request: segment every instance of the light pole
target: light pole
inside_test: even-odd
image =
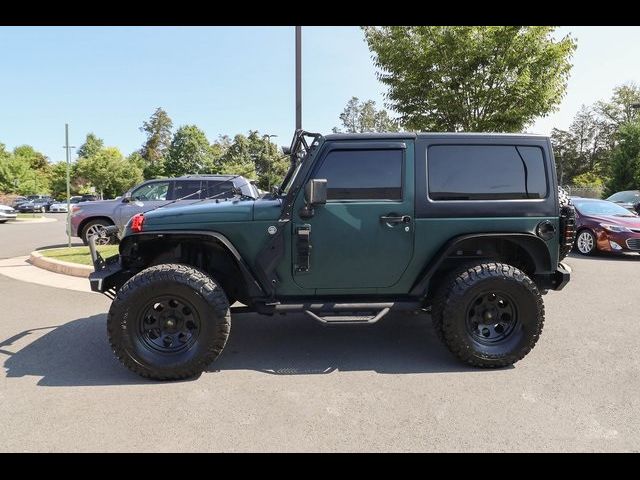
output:
[[[77,147],[69,145],[69,133],[68,124],[65,124],[65,146],[63,147],[66,151],[66,160],[67,164],[66,171],[66,182],[67,204],[67,217],[66,222],[68,242],[68,247],[71,247],[70,210],[70,149]]]
[[[295,26],[295,71],[296,105],[296,130],[302,129],[302,90],[301,75],[302,71],[301,58],[301,26]]]

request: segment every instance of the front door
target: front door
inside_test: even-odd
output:
[[[293,274],[296,283],[303,288],[314,288],[320,296],[324,289],[368,290],[393,286],[401,278],[413,255],[414,222],[413,214],[413,141],[394,141],[332,142],[326,146],[309,178],[327,179],[327,204],[315,207],[312,218],[300,217],[300,210],[304,203],[303,194],[299,195],[295,204],[292,242]],[[307,238],[311,248],[307,249]]]

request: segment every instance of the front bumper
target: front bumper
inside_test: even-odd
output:
[[[627,253],[631,252],[640,253],[640,233],[632,232],[612,232],[602,229],[596,230],[597,246],[598,250],[606,252],[617,253]],[[613,241],[621,248],[619,249],[614,247],[611,243]]]
[[[2,211],[0,211],[0,220],[4,220],[15,219],[17,218],[17,214],[15,213],[9,213]]]
[[[563,289],[570,280],[570,278],[572,271],[570,267],[566,264],[561,262],[554,273],[546,275],[538,275],[536,278],[536,283],[539,289],[546,290],[553,290],[558,291]]]
[[[119,255],[115,255],[104,259],[97,250],[95,245],[96,235],[89,237],[89,248],[94,268],[94,272],[90,273],[89,278],[91,290],[97,292],[103,293],[112,298],[114,297],[116,292],[130,277],[129,271],[123,269]],[[117,227],[111,226],[104,229],[104,233],[109,235],[117,232]]]

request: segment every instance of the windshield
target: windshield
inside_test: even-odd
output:
[[[609,201],[616,202],[633,203],[640,202],[640,191],[621,191],[623,192],[618,192],[606,199]]]
[[[633,213],[621,206],[606,200],[586,200],[572,199],[573,204],[582,215],[607,215],[630,216],[635,216]]]
[[[302,160],[298,160],[297,165],[296,165],[292,175],[290,176],[288,181],[281,186],[281,192],[286,195],[287,194],[297,175],[302,166],[303,162]]]

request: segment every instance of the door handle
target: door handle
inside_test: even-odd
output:
[[[411,217],[408,215],[403,215],[399,216],[393,215],[384,216],[384,215],[380,217],[380,220],[385,223],[392,224],[402,223],[406,224],[411,222]]]

